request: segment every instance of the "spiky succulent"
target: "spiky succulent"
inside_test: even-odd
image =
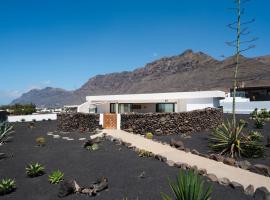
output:
[[[49,182],[52,184],[57,184],[64,180],[64,173],[63,173],[59,170],[55,170],[57,171],[53,171],[48,177]]]
[[[29,164],[26,167],[26,174],[30,177],[35,177],[43,175],[44,173],[45,167],[38,163],[32,164],[33,163]]]
[[[0,182],[0,194],[2,195],[10,193],[16,189],[16,185],[15,180],[11,179],[2,179]]]

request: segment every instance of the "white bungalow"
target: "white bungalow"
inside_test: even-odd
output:
[[[123,113],[134,112],[139,113],[162,112],[181,112],[190,111],[198,109],[202,109],[210,107],[219,107],[219,100],[224,99],[225,97],[225,92],[221,91],[197,91],[193,92],[182,92],[160,93],[133,94],[113,95],[86,96],[86,102],[78,107],[78,112],[87,113]]]

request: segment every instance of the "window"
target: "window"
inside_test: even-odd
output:
[[[97,113],[97,107],[93,108],[91,108],[89,109],[89,113]]]
[[[132,112],[132,104],[119,104],[118,107],[119,105],[118,109],[119,113],[125,113]]]
[[[116,113],[116,108],[115,103],[111,103],[110,106],[110,113]]]
[[[174,112],[175,108],[174,109],[175,105],[172,103],[160,103],[156,104],[156,112]]]

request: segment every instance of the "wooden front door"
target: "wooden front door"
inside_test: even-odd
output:
[[[103,120],[103,128],[108,129],[116,129],[117,127],[117,114],[108,113],[104,113]]]

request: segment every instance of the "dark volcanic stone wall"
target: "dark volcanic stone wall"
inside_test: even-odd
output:
[[[65,132],[81,131],[82,132],[92,132],[99,128],[99,114],[92,114],[74,113],[62,113],[57,115],[57,130]]]
[[[192,111],[191,112],[171,113],[161,113],[133,114],[135,113],[127,114],[121,114],[121,129],[138,134],[144,134],[147,132],[151,132],[156,135],[167,135],[171,134],[180,133],[195,132],[216,127],[218,125],[223,122],[223,109],[216,109],[208,108],[208,109]]]

